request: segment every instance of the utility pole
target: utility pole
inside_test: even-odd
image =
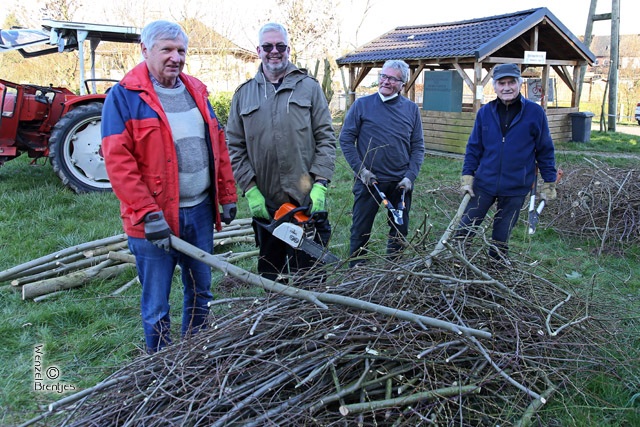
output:
[[[612,13],[595,14],[597,4],[597,0],[591,0],[584,39],[584,43],[589,49],[593,38],[592,33],[594,21],[607,20],[611,20],[610,52],[609,73],[607,82],[608,92],[608,112],[607,116],[608,130],[612,131],[616,131],[617,111],[618,77],[619,67],[619,37],[620,15],[620,0],[612,0]],[[586,70],[586,64],[580,68],[580,76],[578,84],[577,105],[579,106],[580,99],[584,77]],[[604,110],[601,122],[601,131],[604,118]]]
[[[612,0],[611,27],[610,63],[609,80],[608,126],[609,131],[616,131],[617,111],[618,78],[619,68],[619,37],[620,15],[620,0]]]

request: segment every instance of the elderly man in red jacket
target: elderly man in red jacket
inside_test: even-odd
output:
[[[169,296],[175,267],[180,264],[184,289],[182,336],[187,336],[207,327],[208,305],[213,298],[211,290],[211,269],[208,265],[172,250],[170,246],[170,234],[175,235],[207,252],[212,253],[214,227],[220,231],[221,220],[228,224],[235,218],[237,194],[223,131],[208,100],[208,93],[204,83],[183,73],[188,42],[188,37],[179,25],[166,21],[153,21],[144,28],[141,35],[141,48],[144,61],[134,68],[109,92],[103,109],[102,132],[102,146],[108,174],[114,191],[121,203],[121,215],[131,251],[135,256],[139,279],[142,285],[141,310],[147,353],[153,353],[171,343],[170,331]]]

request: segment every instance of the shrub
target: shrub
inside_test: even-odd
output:
[[[218,92],[210,96],[210,101],[213,107],[219,122],[222,126],[226,126],[228,119],[232,96],[234,94],[231,92]]]

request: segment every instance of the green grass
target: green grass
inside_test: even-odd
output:
[[[556,148],[560,150],[583,151],[590,151],[608,153],[620,153],[640,155],[640,136],[624,133],[624,126],[618,127],[618,132],[609,132],[591,131],[590,142],[556,142]]]
[[[112,292],[135,276],[135,271],[128,271],[116,279],[91,283],[42,302],[22,301],[20,296],[6,287],[0,291],[0,305],[3,319],[0,325],[0,425],[19,424],[41,413],[43,406],[61,398],[60,393],[33,391],[34,347],[43,344],[45,366],[57,366],[61,371],[60,381],[74,386],[76,390],[94,385],[142,353],[143,343],[139,314],[139,288],[135,286],[117,296],[111,296]],[[122,233],[117,200],[112,193],[75,195],[63,187],[49,165],[30,166],[27,159],[18,158],[0,168],[0,248],[0,271],[73,245]],[[514,254],[521,259],[539,262],[541,274],[594,300],[611,299],[622,308],[638,307],[640,249],[635,245],[626,248],[624,254],[593,255],[599,242],[564,236],[543,226],[533,237],[526,235],[524,221],[514,231],[512,246]],[[640,425],[640,361],[637,370],[622,379],[601,373],[591,378],[579,378],[589,395],[558,395],[544,408],[542,425],[581,426],[625,426]],[[415,186],[414,203],[411,215],[411,235],[428,233],[427,243],[436,242],[455,213],[460,197],[456,192],[462,161],[441,157],[427,156]],[[328,207],[333,228],[332,251],[342,258],[347,257],[352,203],[351,187],[352,175],[342,155],[338,153],[336,173],[330,185]],[[637,146],[624,134],[594,135],[590,150],[617,151],[616,146],[637,154]],[[617,336],[627,344],[628,354],[620,357],[640,360],[638,318],[629,318],[626,330]],[[215,272],[214,292],[218,298],[259,294],[260,290],[239,286],[217,286],[222,279],[222,274]],[[381,210],[374,225],[372,240],[373,249],[383,254],[388,228]],[[176,276],[171,296],[174,331],[179,329],[182,296],[180,282]],[[630,159],[604,160],[619,167],[637,167],[637,161]],[[567,155],[558,159],[559,163],[581,162],[581,156]],[[246,200],[239,198],[239,217],[248,217]],[[235,252],[255,249],[250,243],[234,247]],[[255,260],[248,260],[241,265],[249,270],[255,268]]]

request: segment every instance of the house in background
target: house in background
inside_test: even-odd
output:
[[[514,13],[449,23],[399,27],[386,33],[338,59],[337,64],[348,69],[351,101],[355,99],[356,89],[372,70],[381,68],[387,59],[401,59],[409,64],[411,73],[405,89],[406,95],[415,102],[417,83],[423,78],[441,73],[430,92],[426,79],[423,87],[423,124],[427,148],[460,153],[464,151],[477,111],[491,96],[491,73],[496,64],[515,63],[531,75],[540,75],[540,103],[547,112],[553,139],[571,140],[571,113],[578,111],[576,91],[580,66],[594,64],[595,55],[546,8],[537,8]],[[552,73],[572,93],[566,105],[548,106],[547,90]],[[456,102],[452,108],[425,109],[430,96],[440,98],[455,89],[463,99],[466,95],[470,102]]]

